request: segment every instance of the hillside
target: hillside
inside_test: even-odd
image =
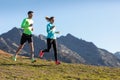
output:
[[[15,62],[11,60],[11,55],[0,50],[0,80],[120,80],[120,68],[101,67],[87,65],[79,64],[71,64],[63,63],[59,65],[55,65],[53,61],[48,61],[39,59],[38,58],[36,63],[32,64],[28,58],[26,57],[19,57],[17,61]]]
[[[76,37],[71,34],[67,34],[66,36],[62,36],[57,39],[58,51],[58,56],[59,60],[60,60],[67,63],[78,63],[78,64],[80,63],[92,65],[103,66],[120,67],[120,59],[119,59],[114,55],[108,51],[104,49],[98,48],[94,43],[86,41],[82,39],[80,39]],[[19,45],[21,34],[22,36],[22,30],[15,27],[14,28],[5,33],[0,35],[0,49],[9,52],[7,53],[11,53],[14,54],[16,51]],[[39,57],[38,55],[40,50],[45,49],[47,47],[46,44],[46,37],[43,35],[38,35],[40,36],[33,35],[34,44],[35,50],[35,57]],[[29,56],[30,50],[30,49],[27,43],[26,44],[21,53],[21,55],[28,56]],[[54,60],[54,54],[52,49],[51,48],[51,52],[45,54],[43,58],[49,60]]]
[[[120,52],[116,52],[114,55],[119,59],[120,59]]]
[[[14,28],[9,31],[1,35],[0,36],[0,49],[8,52],[14,54],[16,51],[19,45],[20,39],[21,34],[22,36],[22,30],[17,28]],[[58,44],[58,55],[60,60],[64,62],[71,63],[84,63],[85,61],[84,59],[75,52],[73,52],[73,51],[69,49],[65,46],[61,44]],[[45,36],[42,35],[38,36],[33,35],[34,42],[35,52],[35,57],[38,57],[39,51],[46,48],[47,47],[46,45],[46,41]],[[26,44],[25,46],[20,54],[25,56],[29,56],[30,49],[27,43]],[[44,56],[44,59],[50,60],[54,60],[54,56],[53,58],[54,55],[52,50],[50,53],[46,53]]]
[[[120,60],[114,55],[110,52],[104,49],[98,48],[94,43],[86,41],[82,39],[80,39],[70,34],[65,35],[67,36],[60,36],[62,37],[58,38],[58,42],[61,44],[65,44],[63,45],[75,52],[79,54],[86,62],[88,64],[96,65],[101,66],[101,65],[104,66],[113,66],[111,67],[116,66],[120,66]]]

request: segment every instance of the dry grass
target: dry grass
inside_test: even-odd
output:
[[[38,58],[36,63],[31,63],[31,62],[28,58],[24,57],[18,57],[18,58],[16,62],[12,61],[11,57],[12,56],[2,51],[0,51],[0,80],[120,80],[120,68],[101,67],[87,65],[79,64],[71,64],[63,63],[59,65],[55,65],[53,61],[48,61],[39,59]]]

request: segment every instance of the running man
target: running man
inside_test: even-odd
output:
[[[24,46],[26,42],[28,42],[30,46],[31,52],[31,61],[32,63],[37,61],[34,59],[34,51],[33,40],[32,36],[33,26],[33,20],[32,19],[33,15],[33,11],[29,11],[28,14],[28,18],[25,18],[22,23],[21,26],[22,29],[24,30],[22,35],[21,38],[20,45],[17,51],[16,50],[16,54],[14,54],[13,59],[15,62],[17,58],[17,56]]]
[[[51,18],[47,17],[46,16],[46,20],[50,23],[47,25],[47,35],[48,33],[47,38],[47,49],[41,50],[39,54],[41,58],[43,57],[44,53],[45,52],[49,52],[51,48],[51,46],[53,46],[54,52],[55,62],[57,65],[60,64],[60,63],[57,58],[57,51],[56,38],[55,34],[59,34],[59,32],[56,32],[55,28],[57,28],[53,25],[54,21],[54,17],[49,17]]]

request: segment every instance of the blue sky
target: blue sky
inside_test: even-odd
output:
[[[0,0],[0,24],[0,34],[6,32],[16,26],[16,27],[20,28],[20,25],[23,19],[27,17],[27,11],[32,10],[34,11],[34,15],[33,20],[34,18],[34,31],[33,33],[37,35],[42,34],[46,35],[46,25],[47,23],[45,19],[43,18],[46,16],[55,16],[55,23],[57,27],[57,30],[61,32],[61,35],[65,35],[68,33],[70,33],[79,38],[81,38],[87,41],[92,42],[100,48],[103,48],[111,52],[113,52],[120,51],[120,1],[118,0]]]

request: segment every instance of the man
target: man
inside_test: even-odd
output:
[[[34,59],[34,51],[33,40],[32,36],[33,26],[33,20],[32,19],[33,15],[33,11],[29,11],[28,14],[28,18],[25,18],[22,23],[21,26],[22,29],[24,30],[21,38],[20,45],[17,51],[16,50],[16,54],[14,54],[13,59],[15,62],[17,58],[17,56],[24,46],[26,41],[27,42],[28,42],[30,46],[31,52],[31,61],[32,63],[37,61]]]

